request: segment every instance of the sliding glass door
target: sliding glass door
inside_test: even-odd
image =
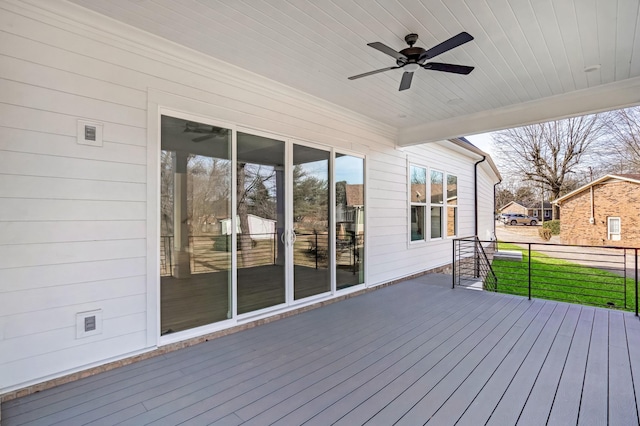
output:
[[[329,185],[330,179],[330,151],[294,144],[293,149],[293,216],[294,240],[293,248],[294,270],[294,296],[295,300],[331,291],[331,276],[330,272],[331,258],[329,225],[330,213]]]
[[[339,290],[364,283],[365,214],[364,159],[357,157],[336,153],[335,160],[336,239],[335,243],[336,261],[336,288]]]
[[[231,213],[231,131],[217,126],[173,117],[161,116],[160,198],[160,272],[161,334],[168,334],[224,320],[231,317],[231,252],[229,248],[229,236],[224,226]]]
[[[165,335],[207,325],[288,304],[364,283],[364,159],[336,153],[331,150],[247,131],[239,131],[177,114],[161,117],[160,188],[160,311],[161,333]]]
[[[238,315],[285,303],[286,297],[287,254],[286,249],[287,237],[285,207],[286,180],[285,163],[285,142],[278,140],[246,133],[237,132],[237,182],[236,186],[237,208],[236,226],[237,238],[237,279]]]

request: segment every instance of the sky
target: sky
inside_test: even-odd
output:
[[[473,135],[464,137],[477,147],[483,151],[488,152],[493,158],[494,154],[492,150],[491,133],[485,133],[481,134]]]

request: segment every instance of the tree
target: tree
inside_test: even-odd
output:
[[[628,172],[632,172],[636,173],[640,172],[640,107],[633,107],[610,112],[607,116],[607,129],[610,133],[614,148],[617,155],[611,169],[617,169],[611,171],[621,173]]]
[[[576,174],[585,164],[580,162],[589,159],[589,155],[593,153],[598,141],[603,134],[605,124],[600,115],[591,115],[531,125],[502,131],[493,134],[494,145],[506,173],[523,180],[531,182],[534,186],[543,187],[550,192],[553,200],[570,190],[569,183],[573,187],[576,183],[570,179],[572,174]],[[553,217],[558,218],[557,206],[554,206]]]

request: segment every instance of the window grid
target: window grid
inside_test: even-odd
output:
[[[458,227],[457,176],[410,163],[410,242],[416,242],[455,237],[458,233]],[[429,208],[429,215],[425,214]],[[426,230],[430,231],[427,236]]]

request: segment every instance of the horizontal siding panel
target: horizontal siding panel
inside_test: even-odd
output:
[[[120,336],[145,330],[146,322],[144,313],[137,313],[103,320],[103,329],[101,334],[80,339],[76,339],[76,326],[69,327],[32,335],[24,336],[0,341],[0,350],[4,355],[4,362],[8,363],[19,360],[26,353],[36,356],[57,352],[103,340],[110,340]]]
[[[93,281],[105,281],[129,277],[144,276],[146,272],[146,257],[105,260],[75,264],[43,265],[28,267],[5,269],[0,269],[0,292],[5,292],[19,290],[26,290],[39,288],[70,285]]]
[[[102,309],[104,320],[119,317],[124,317],[146,311],[146,294],[137,295],[110,299],[105,299],[98,301],[31,312],[4,317],[4,339],[10,339],[50,331],[67,327],[76,327],[76,313]]]
[[[402,234],[406,233],[408,228],[408,224],[396,225],[389,225],[385,226],[384,224],[375,225],[371,223],[372,221],[370,220],[368,225],[369,233],[373,235],[382,236],[394,235],[398,234]]]
[[[79,117],[71,116],[59,113],[32,109],[15,105],[4,104],[0,103],[0,126],[8,128],[21,129],[50,134],[71,136],[76,139],[77,131],[77,121]],[[141,128],[112,123],[103,128],[103,141],[110,142],[142,146],[146,146],[147,142],[146,137],[146,128]],[[83,149],[92,148],[97,152],[101,151],[93,147],[87,147]]]
[[[47,155],[13,152],[9,151],[0,151],[0,169],[3,174],[84,179],[110,181],[140,183],[146,183],[146,167],[142,165],[106,162],[91,160],[51,156]]]
[[[385,182],[396,184],[404,184],[406,187],[408,174],[406,168],[396,170],[395,173],[391,173],[379,164],[371,164],[375,162],[375,158],[369,157],[368,179],[370,183]],[[380,169],[376,169],[376,167],[381,167]]]
[[[76,200],[46,200],[16,199],[4,198],[0,203],[0,222],[5,221],[71,221],[86,220],[90,221],[99,220],[146,220],[146,203],[142,202],[102,201]]]
[[[69,285],[4,293],[0,301],[0,311],[4,316],[8,316],[36,311],[46,310],[66,306],[82,305],[89,303],[99,303],[99,301],[138,295],[146,293],[146,280],[145,276],[139,276]]]
[[[104,360],[117,357],[122,357],[129,353],[143,349],[146,344],[146,331],[139,331],[114,338],[91,342],[85,341],[83,345],[65,349],[53,354],[45,354],[31,357],[27,356],[21,359],[10,363],[0,364],[0,375],[7,383],[24,384],[33,381],[40,381],[55,372],[77,371],[88,365]],[[51,370],[54,365],[56,370]]]
[[[398,244],[402,244],[406,246],[409,237],[408,234],[403,233],[401,234],[397,234],[385,236],[375,235],[370,236],[367,240],[370,248],[371,247],[381,248],[387,246],[392,246],[397,247]]]
[[[387,191],[391,191],[403,194],[407,191],[407,182],[406,175],[404,176],[404,180],[400,182],[394,182],[389,180],[385,180],[383,176],[377,175],[376,177],[369,180],[370,185],[375,185],[375,189],[370,192],[374,193],[380,190]]]
[[[87,241],[137,239],[146,239],[146,221],[138,221],[85,221],[75,222],[71,221],[63,222],[46,221],[42,222],[0,222],[0,245],[28,244]]]
[[[375,200],[373,199],[383,200],[387,200],[387,202],[401,202],[406,203],[408,195],[406,192],[402,191],[401,192],[397,191],[384,190],[378,189],[374,187],[369,190],[369,200]]]
[[[294,134],[306,129],[308,135],[319,141],[323,135],[335,141],[356,139],[360,140],[364,125],[356,121],[345,119],[327,109],[313,108],[310,103],[302,102],[276,92],[264,89],[261,84],[248,85],[237,80],[190,62],[168,58],[161,60],[162,56],[155,55],[147,51],[129,51],[80,35],[36,22],[31,19],[6,12],[6,18],[0,17],[0,25],[11,25],[14,34],[66,49],[70,46],[74,46],[74,50],[84,56],[99,59],[109,58],[112,64],[127,64],[127,68],[144,74],[143,87],[153,87],[213,104],[224,105],[238,113],[249,112],[244,122],[249,125],[255,125],[267,130],[278,131]],[[390,146],[391,140],[371,133],[364,143],[374,141]],[[295,124],[293,133],[285,130],[291,123]],[[263,105],[269,105],[270,109],[265,109]],[[263,120],[266,113],[269,120]],[[356,131],[354,124],[361,128]],[[187,84],[177,84],[178,80]],[[219,119],[228,119],[224,115]],[[345,121],[349,121],[351,125],[346,125]],[[127,72],[123,68],[119,72]],[[265,84],[269,80],[262,80]]]
[[[0,198],[36,198],[78,200],[133,201],[146,201],[146,183],[111,182],[90,180],[78,180],[63,178],[5,175],[0,175]]]
[[[57,91],[121,105],[141,110],[146,110],[147,106],[146,90],[136,90],[124,87],[120,85],[84,76],[74,72],[63,71],[53,68],[2,55],[0,55],[0,69],[3,69],[3,75],[6,79],[33,86],[50,88]]]
[[[131,164],[145,165],[147,160],[146,147],[130,145],[105,141],[102,147],[96,147],[77,144],[76,128],[70,129],[71,136],[54,134],[28,130],[0,127],[0,149],[8,151],[47,155],[59,157],[66,157],[91,160],[98,160],[108,162],[115,162]]]
[[[146,127],[146,112],[140,109],[128,107],[86,97],[59,92],[55,90],[32,86],[0,78],[0,102],[35,109],[56,112],[99,121],[117,123],[139,127]]]
[[[146,240],[141,238],[136,240],[119,240],[37,244],[13,245],[0,245],[0,268],[11,268],[33,266],[48,264],[73,263],[102,260],[135,257],[141,257],[146,255]]]

